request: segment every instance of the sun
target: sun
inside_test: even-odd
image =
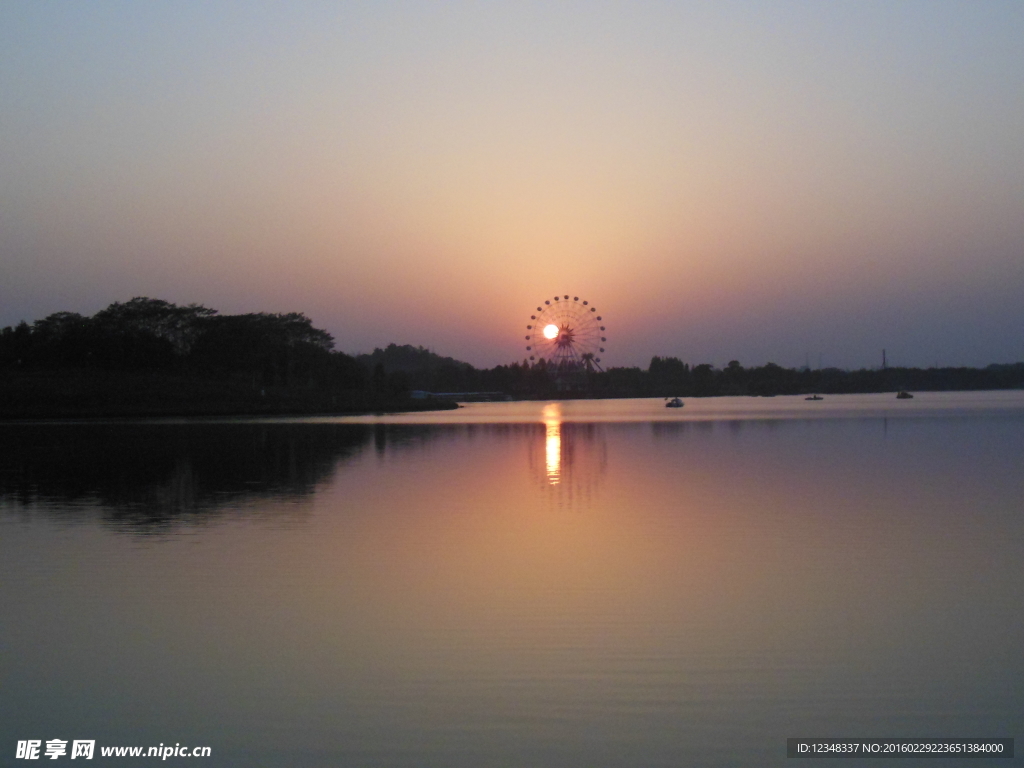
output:
[[[558,326],[553,324],[548,324],[543,330],[543,334],[545,338],[549,339],[554,339],[558,336],[559,330]]]

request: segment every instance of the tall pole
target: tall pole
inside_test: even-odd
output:
[[[882,354],[882,367],[884,371],[887,367],[886,356],[886,351],[883,347]]]

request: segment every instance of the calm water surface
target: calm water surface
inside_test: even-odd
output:
[[[207,745],[209,766],[783,766],[787,736],[1017,737],[1024,732],[1024,393],[919,394],[912,402],[877,396],[692,400],[675,412],[658,400],[478,404],[453,412],[355,419],[0,425],[0,765],[13,765],[17,739],[95,739],[98,745]],[[126,765],[148,762],[97,757],[98,763]]]

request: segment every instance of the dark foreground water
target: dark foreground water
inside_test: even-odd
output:
[[[481,405],[433,416],[262,422],[0,425],[0,765],[40,765],[15,759],[18,740],[62,741],[96,740],[95,764],[148,765],[160,759],[102,758],[101,746],[209,745],[210,758],[168,758],[166,763],[224,766],[752,766],[818,764],[786,759],[787,736],[1016,737],[1018,755],[1024,747],[1024,402],[1021,392],[914,398],[740,399],[689,401],[683,413],[666,411],[659,400]],[[869,765],[960,765],[903,759]],[[967,765],[1020,765],[1018,759],[967,761]]]

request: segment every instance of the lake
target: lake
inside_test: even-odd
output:
[[[97,762],[126,765],[138,762],[100,755],[101,746],[210,746],[207,766],[783,766],[788,737],[1024,737],[1024,394],[1019,392],[921,393],[906,402],[884,395],[687,400],[684,409],[665,409],[662,399],[471,404],[457,411],[374,417],[0,425],[0,755],[13,766],[17,741],[95,740]]]

